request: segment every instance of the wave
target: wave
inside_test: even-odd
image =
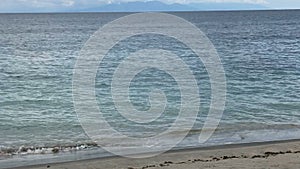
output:
[[[73,152],[82,150],[86,150],[90,149],[99,148],[99,147],[96,143],[90,142],[87,143],[70,145],[59,145],[51,147],[41,147],[25,146],[21,146],[17,148],[3,147],[0,146],[0,160],[2,160],[13,156],[20,155],[24,155],[43,154],[53,154],[69,152]]]

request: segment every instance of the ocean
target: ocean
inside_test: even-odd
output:
[[[141,110],[149,110],[149,102],[148,98],[150,89],[159,88],[165,92],[169,101],[163,116],[156,122],[147,125],[128,121],[119,116],[115,110],[109,94],[111,70],[116,64],[110,64],[123,58],[121,51],[130,51],[135,42],[143,44],[145,48],[155,42],[156,45],[165,45],[168,49],[179,53],[190,63],[199,86],[200,108],[195,124],[185,139],[173,149],[179,149],[219,145],[296,139],[300,139],[300,10],[295,10],[285,11],[251,11],[205,12],[180,12],[171,14],[181,17],[194,24],[204,32],[214,45],[220,57],[225,71],[227,88],[226,105],[220,124],[210,139],[201,145],[197,140],[209,109],[211,98],[211,91],[208,74],[201,61],[191,62],[196,57],[190,57],[180,44],[165,37],[135,36],[127,42],[121,42],[106,60],[108,64],[99,65],[95,86],[97,101],[110,125],[120,132],[133,137],[150,137],[167,129],[177,116],[180,104],[178,100],[180,92],[169,76],[165,72],[154,70],[148,72],[141,72],[141,76],[133,80],[133,89],[130,96],[134,106]],[[111,155],[94,144],[84,131],[77,117],[74,107],[72,93],[72,80],[75,63],[81,49],[92,34],[104,25],[129,13],[66,13],[48,14],[0,14],[0,167],[14,166],[45,162],[50,159],[54,161],[73,160],[107,156]],[[54,153],[53,147],[59,147],[61,153]],[[113,136],[108,134],[102,138],[107,140]],[[177,133],[169,133],[175,138]]]

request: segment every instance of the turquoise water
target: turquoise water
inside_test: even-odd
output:
[[[168,102],[164,116],[158,121],[147,125],[135,123],[125,120],[114,111],[114,106],[109,95],[110,81],[112,71],[123,58],[125,53],[134,51],[137,47],[146,48],[160,46],[177,54],[187,62],[194,73],[200,88],[199,92],[201,99],[199,115],[193,129],[184,141],[177,146],[179,148],[262,141],[300,139],[300,19],[300,11],[252,11],[247,12],[205,12],[173,13],[197,25],[208,36],[215,46],[221,58],[225,70],[227,81],[227,94],[226,107],[220,124],[214,135],[207,143],[199,145],[197,139],[208,111],[210,100],[210,88],[209,79],[204,66],[184,45],[166,37],[145,35],[133,37],[117,45],[107,57],[104,64],[99,66],[96,83],[96,90],[97,100],[111,126],[123,133],[134,137],[151,136],[167,129],[179,113],[180,93],[173,79],[167,73],[152,69],[142,72],[134,79],[130,97],[134,106],[141,111],[149,109],[148,95],[151,89],[159,88],[166,92]],[[69,147],[93,142],[85,134],[78,120],[73,106],[72,89],[72,81],[73,69],[80,50],[91,35],[103,25],[126,14],[122,13],[115,14],[111,13],[91,14],[0,14],[0,144],[1,156],[11,148],[15,154],[21,146],[28,147],[47,147],[62,146]],[[107,135],[107,140],[112,136]],[[177,133],[169,133],[175,136]]]

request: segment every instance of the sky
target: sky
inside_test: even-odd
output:
[[[104,5],[104,4],[117,3],[129,1],[148,1],[146,0],[1,0],[0,7],[0,12],[15,12],[22,11],[26,12],[26,11],[30,12],[39,11],[57,11],[67,9],[81,9]],[[300,0],[159,0],[165,3],[180,3],[185,4],[199,2],[209,2],[224,3],[228,2],[245,3],[261,4],[266,6],[272,9],[300,9]]]

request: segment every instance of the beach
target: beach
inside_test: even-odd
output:
[[[298,169],[300,165],[300,140],[294,140],[290,141],[285,141],[271,142],[228,145],[204,148],[198,148],[173,151],[149,158],[137,159],[118,157],[103,158],[55,164],[46,164],[37,166],[23,167],[18,169],[42,169],[46,168],[57,169],[100,169],[105,168],[110,169],[114,168],[119,169],[144,169],[149,168],[154,169],[158,168],[169,169],[178,169],[215,168],[242,169],[240,168],[251,169],[263,169],[267,168],[290,169]]]

